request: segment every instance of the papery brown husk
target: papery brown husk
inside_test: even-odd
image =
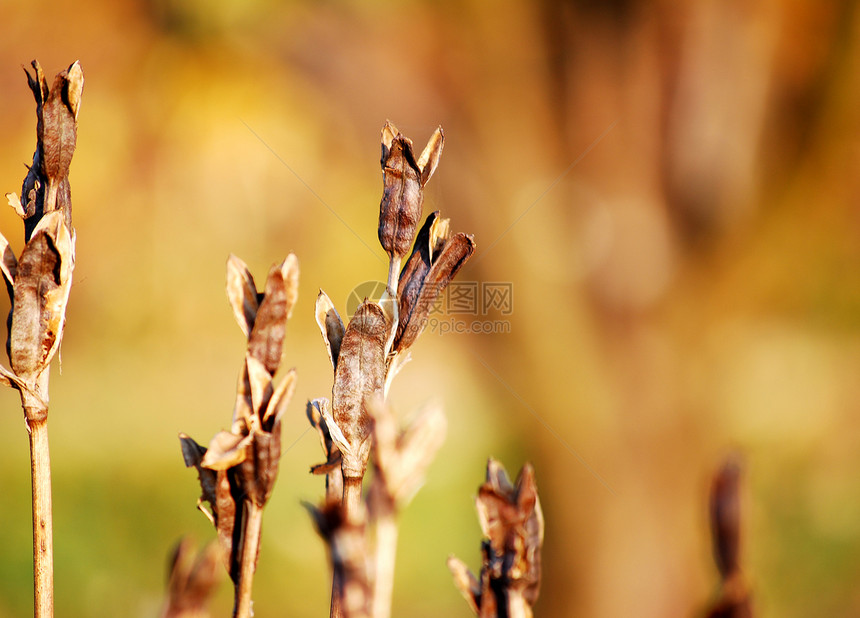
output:
[[[369,437],[372,422],[366,407],[366,398],[381,396],[385,380],[385,346],[389,331],[385,315],[380,306],[368,300],[361,304],[347,327],[340,349],[333,389],[332,412],[334,420],[351,446],[355,449]],[[344,476],[362,476],[366,461],[353,463],[345,461]]]

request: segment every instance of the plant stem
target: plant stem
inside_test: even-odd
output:
[[[389,264],[389,268],[387,284],[387,289],[389,293],[393,298],[397,298],[399,279],[400,273],[401,257],[397,256],[391,256]]]
[[[246,618],[251,616],[251,594],[260,540],[262,519],[262,508],[249,501],[245,502],[246,514],[243,533],[241,556],[241,565],[238,582],[235,588],[234,618]]]
[[[379,517],[376,522],[376,542],[374,559],[375,563],[375,577],[373,599],[373,608],[372,617],[377,618],[389,618],[391,610],[398,532],[396,521],[393,513],[387,513]]]
[[[47,397],[49,378],[49,372],[46,368],[38,378],[35,391],[21,390],[21,400],[29,437],[31,472],[33,539],[34,593],[34,617],[39,618],[49,618],[53,616],[53,531],[50,456],[47,425],[48,415]]]
[[[362,477],[345,477],[343,480],[343,502],[344,510],[347,521],[354,522],[358,520],[362,501]]]
[[[344,477],[342,502],[346,521],[355,522],[358,518],[359,509],[361,508],[362,486],[363,479],[359,477]],[[342,580],[343,572],[337,565],[333,565],[332,590],[331,595],[330,618],[341,618],[345,615],[343,605],[343,591],[344,581]]]
[[[34,584],[34,615],[38,618],[53,616],[53,558],[51,476],[46,409],[43,414],[33,413],[42,418],[38,420],[28,420],[31,466],[33,534]],[[29,419],[31,410],[27,410]]]

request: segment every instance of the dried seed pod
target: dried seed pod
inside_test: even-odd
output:
[[[394,351],[399,352],[409,348],[424,329],[429,313],[437,299],[475,251],[474,237],[459,232],[449,239],[448,219],[439,219],[437,211],[428,216],[417,237],[415,246],[401,274],[398,287],[399,306],[399,324],[393,347]]]
[[[38,62],[34,60],[31,64],[34,71],[32,75],[24,68],[37,105],[37,145],[32,165],[22,187],[22,209],[25,219],[25,239],[29,240],[43,215],[54,210],[61,210],[67,228],[71,229],[71,196],[68,178],[69,168],[76,144],[77,122],[84,80],[80,64],[76,61],[66,70],[58,74],[49,90],[45,76]]]
[[[269,273],[263,298],[258,309],[254,325],[248,337],[248,352],[250,356],[261,362],[270,375],[274,375],[280,363],[285,334],[287,314],[286,287],[280,268],[275,265]]]
[[[346,329],[341,346],[335,374],[332,405],[333,409],[333,422],[328,426],[335,439],[335,425],[349,446],[350,454],[344,453],[343,473],[348,477],[362,477],[366,466],[368,449],[361,446],[366,443],[371,431],[371,419],[366,407],[366,400],[371,397],[382,397],[385,379],[385,346],[390,327],[380,306],[370,301],[364,301],[359,307]]]
[[[25,383],[34,384],[39,375],[48,367],[61,342],[74,262],[74,239],[63,222],[61,213],[50,213],[43,217],[23,251],[17,264],[13,287],[13,306],[8,340],[11,368]]]
[[[487,468],[486,482],[480,487],[476,504],[483,533],[487,537],[482,545],[483,561],[480,577],[476,577],[456,558],[449,558],[448,564],[457,586],[477,615],[489,617],[498,615],[530,617],[533,613],[531,609],[538,597],[540,581],[540,559],[544,528],[544,522],[536,487],[533,469],[529,463],[524,466],[515,484],[511,484],[506,472],[499,462],[490,458]]]
[[[380,206],[378,236],[383,249],[393,258],[400,258],[408,253],[412,244],[421,214],[423,202],[423,188],[438,164],[444,142],[444,135],[440,126],[433,134],[419,159],[416,161],[411,140],[402,135],[391,122],[387,122],[382,131],[382,161],[384,190]]]
[[[230,575],[237,588],[237,603],[249,604],[250,582],[256,562],[262,509],[270,497],[277,477],[281,452],[281,421],[295,388],[296,372],[292,368],[276,387],[272,379],[279,366],[286,324],[296,300],[298,287],[298,262],[291,253],[283,263],[270,269],[264,294],[257,294],[253,279],[242,261],[232,255],[228,261],[227,294],[238,322],[249,339],[245,359],[239,380],[231,430],[219,432],[205,449],[186,436],[180,435],[186,466],[197,468],[203,493],[198,506],[204,501],[211,505],[209,516],[216,528]]]

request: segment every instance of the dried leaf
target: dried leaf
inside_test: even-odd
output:
[[[8,203],[13,209],[20,217],[25,218],[28,216],[26,211],[18,195],[10,192],[5,194]]]
[[[249,336],[248,353],[262,363],[270,375],[274,375],[280,363],[285,333],[288,310],[288,303],[286,283],[280,266],[275,266],[270,270],[266,284],[264,295],[257,312],[256,320]]]
[[[381,308],[373,302],[365,301],[360,305],[345,332],[336,369],[333,390],[333,415],[335,423],[352,449],[361,448],[370,435],[371,421],[365,406],[365,398],[383,395],[385,379],[385,346],[388,335],[388,326]],[[363,476],[366,461],[348,457],[344,452],[344,475],[349,476]],[[334,427],[330,427],[334,438]]]
[[[315,303],[315,317],[327,349],[333,368],[336,368],[341,345],[345,330],[343,322],[341,318],[330,299],[321,289]]]
[[[0,364],[0,383],[7,386],[18,389],[21,388],[27,388],[27,385],[22,382],[19,377],[12,372]]]
[[[0,270],[1,270],[8,289],[10,293],[11,300],[14,281],[17,271],[17,260],[6,238],[0,233]]]
[[[350,458],[354,458],[352,446],[341,429],[337,424],[327,407],[320,410],[326,427],[333,444],[344,457]]]
[[[311,467],[311,474],[326,474],[326,499],[341,499],[343,491],[343,478],[341,469],[342,457],[340,450],[336,447],[332,439],[327,422],[323,416],[322,410],[326,410],[326,414],[330,419],[329,402],[325,397],[308,402],[306,413],[311,424],[318,432],[322,449],[326,458],[326,462]]]
[[[248,337],[254,325],[260,299],[252,276],[246,264],[237,256],[230,254],[227,263],[227,277],[226,288],[227,296],[233,310],[236,320],[246,337]]]
[[[464,562],[454,556],[448,556],[447,565],[454,579],[455,585],[469,605],[473,612],[477,615],[479,612],[481,593],[481,588],[477,579]]]
[[[216,492],[217,474],[215,471],[202,467],[202,461],[206,453],[206,448],[200,445],[185,434],[180,433],[179,436],[184,460],[186,467],[195,467],[198,473],[199,482],[201,487],[201,496],[198,500],[198,507],[215,524],[215,519]],[[203,501],[210,503],[210,511],[206,511],[202,506]]]
[[[251,436],[241,436],[222,430],[213,437],[203,458],[200,465],[205,468],[212,470],[226,470],[243,462],[248,458],[252,440]]]

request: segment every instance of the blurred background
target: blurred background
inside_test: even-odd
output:
[[[783,1],[572,2],[314,2],[163,0],[63,2],[2,0],[0,13],[0,192],[19,191],[35,142],[34,103],[21,67],[37,57],[49,78],[79,58],[86,78],[71,178],[78,257],[62,360],[50,384],[58,616],[156,616],[162,604],[168,551],[183,534],[203,544],[215,535],[194,504],[199,493],[195,472],[184,468],[176,435],[182,430],[204,444],[229,422],[244,342],[223,294],[225,261],[231,251],[244,259],[261,282],[272,263],[295,251],[302,266],[300,301],[288,328],[285,363],[299,368],[299,385],[284,427],[280,478],[266,515],[254,598],[257,615],[327,616],[330,584],[325,552],[299,502],[322,497],[322,479],[307,474],[322,452],[304,417],[304,399],[330,395],[332,371],[312,315],[317,288],[324,288],[343,314],[354,286],[386,277],[385,257],[376,239],[380,128],[390,118],[420,149],[438,124],[446,129],[445,155],[426,192],[425,213],[439,208],[455,230],[475,233],[479,251],[458,277],[461,282],[510,284],[511,312],[484,306],[468,323],[508,324],[491,332],[424,333],[391,391],[392,406],[404,417],[429,399],[445,404],[450,432],[422,490],[402,516],[394,616],[469,616],[444,565],[450,552],[478,568],[480,531],[472,502],[490,454],[515,474],[526,460],[534,463],[547,523],[540,616],[699,616],[717,588],[705,512],[709,477],[726,454],[738,451],[745,460],[745,567],[760,616],[860,616],[860,257],[860,14],[856,3]],[[32,612],[28,445],[16,392],[0,391],[0,617]],[[11,208],[0,208],[0,228],[18,252],[23,227]],[[225,581],[213,605],[214,616],[229,616],[232,590]]]

